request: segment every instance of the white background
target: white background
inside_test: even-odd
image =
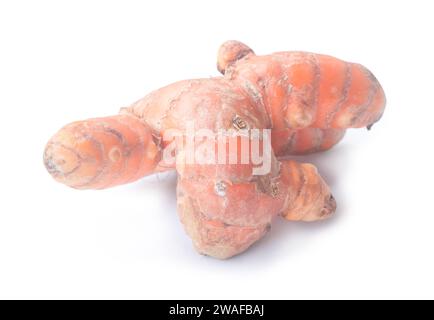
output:
[[[432,33],[434,29],[432,1],[158,1],[3,1],[0,5],[0,147],[0,298],[387,298],[434,298],[433,131],[434,111],[433,92],[434,56]],[[42,156],[45,143],[62,125],[75,120],[112,114],[150,91],[177,80],[217,75],[215,68],[217,47],[227,39],[238,39],[248,44],[259,54],[288,50],[302,50],[330,54],[346,60],[362,63],[374,72],[387,92],[388,104],[384,118],[371,130],[351,130],[340,145],[329,152],[304,158],[315,164],[332,188],[338,203],[337,215],[329,221],[309,224],[276,220],[268,236],[241,256],[224,262],[197,255],[177,218],[175,204],[175,178],[174,174],[149,177],[133,184],[102,191],[76,191],[54,182],[43,167]]]

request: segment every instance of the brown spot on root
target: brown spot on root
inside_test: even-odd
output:
[[[249,128],[245,120],[243,120],[240,116],[236,115],[235,115],[232,121],[233,122],[233,126],[238,130],[241,130]]]
[[[279,193],[279,189],[276,183],[272,183],[271,186],[271,195],[272,197],[276,197]]]
[[[109,153],[109,158],[112,162],[116,162],[120,160],[121,158],[121,151],[116,147],[115,147],[111,149]]]
[[[265,175],[267,176],[257,176],[256,179],[256,186],[257,190],[274,198],[275,197],[279,194],[279,189],[276,182],[272,181],[269,175]]]
[[[44,152],[43,161],[44,159],[44,164],[48,172],[54,177],[66,177],[71,174],[79,168],[82,160],[79,154],[73,149],[62,144],[58,144],[48,143]],[[57,147],[57,150],[62,150],[62,152],[57,152],[53,149]],[[67,157],[68,161],[64,158]]]
[[[271,229],[271,223],[268,223],[265,228],[265,232],[269,232]]]
[[[329,199],[326,201],[324,206],[320,212],[320,218],[323,219],[327,218],[332,214],[335,212],[337,205],[334,197],[332,196],[334,195],[330,195]]]
[[[227,187],[225,182],[221,181],[216,182],[216,183],[214,188],[217,195],[223,197],[226,195],[226,191]]]

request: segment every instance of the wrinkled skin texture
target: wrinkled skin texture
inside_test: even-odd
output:
[[[76,122],[66,125],[48,143],[43,157],[47,169],[57,181],[78,189],[100,189],[131,182],[154,172],[176,169],[178,173],[177,195],[179,216],[196,249],[202,254],[224,259],[241,253],[270,230],[270,223],[276,214],[293,221],[314,221],[328,218],[335,211],[336,203],[329,189],[313,165],[278,159],[291,155],[328,150],[342,139],[347,128],[371,127],[382,116],[385,105],[384,93],[377,79],[362,65],[345,62],[329,56],[303,52],[282,52],[259,57],[246,45],[237,41],[228,41],[219,48],[217,67],[223,77],[179,81],[153,92],[126,108],[122,108],[119,115]],[[216,134],[221,129],[240,131],[244,129],[271,129],[271,150],[261,150],[269,153],[271,161],[269,173],[262,175],[254,174],[255,163],[217,164],[187,164],[183,160],[189,156],[186,148],[177,146],[176,163],[167,163],[162,156],[171,146],[164,138],[174,129],[185,132],[189,122],[194,121],[195,129],[209,129]],[[243,137],[237,137],[235,143],[241,144]],[[224,146],[229,148],[229,138]]]

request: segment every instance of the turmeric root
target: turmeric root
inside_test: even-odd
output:
[[[119,115],[74,122],[61,129],[48,143],[44,153],[44,164],[55,180],[77,189],[102,189],[134,181],[155,172],[176,169],[178,174],[177,198],[179,217],[198,252],[218,258],[228,258],[242,252],[266,233],[274,216],[280,215],[288,220],[313,221],[328,218],[336,210],[336,203],[329,189],[313,165],[278,159],[286,156],[327,150],[339,142],[343,137],[347,128],[370,127],[382,117],[385,105],[384,93],[378,81],[365,67],[328,56],[302,52],[282,52],[258,57],[248,46],[237,41],[228,41],[220,47],[216,66],[223,76],[206,79],[184,80],[156,90],[128,107],[122,108]],[[192,127],[201,134],[190,141],[188,137]]]
[[[314,221],[328,218],[336,210],[336,203],[328,187],[311,164],[302,164],[292,161],[282,161],[278,170],[264,178],[242,183],[232,183],[211,177],[202,176],[196,177],[185,177],[179,174],[177,187],[178,207],[178,213],[197,250],[202,254],[224,259],[235,255],[243,251],[263,236],[270,230],[272,218],[277,215],[282,215],[285,219],[295,221]]]
[[[135,116],[125,115],[117,115],[109,117],[92,119],[72,123],[66,126],[48,142],[44,154],[44,160],[46,168],[57,181],[78,189],[101,189],[134,181],[152,172],[160,159],[160,150],[153,138],[151,128]]]
[[[236,41],[228,41],[222,45],[219,51],[218,62],[218,69],[229,79],[238,83],[266,110],[269,117],[271,127],[277,129],[286,128],[297,129],[309,127],[326,129],[331,128],[337,128],[344,129],[349,128],[370,127],[381,118],[385,105],[385,97],[383,89],[373,74],[360,64],[350,63],[328,56],[304,52],[279,52],[271,55],[259,56],[255,55],[252,50],[247,50],[245,45]]]

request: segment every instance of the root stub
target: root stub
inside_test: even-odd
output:
[[[153,141],[150,129],[141,121],[132,116],[123,115],[92,119],[71,123],[60,130],[47,144],[44,154],[44,163],[49,173],[58,181],[71,187],[79,189],[101,189],[134,181],[153,172],[160,158],[160,150]]]

